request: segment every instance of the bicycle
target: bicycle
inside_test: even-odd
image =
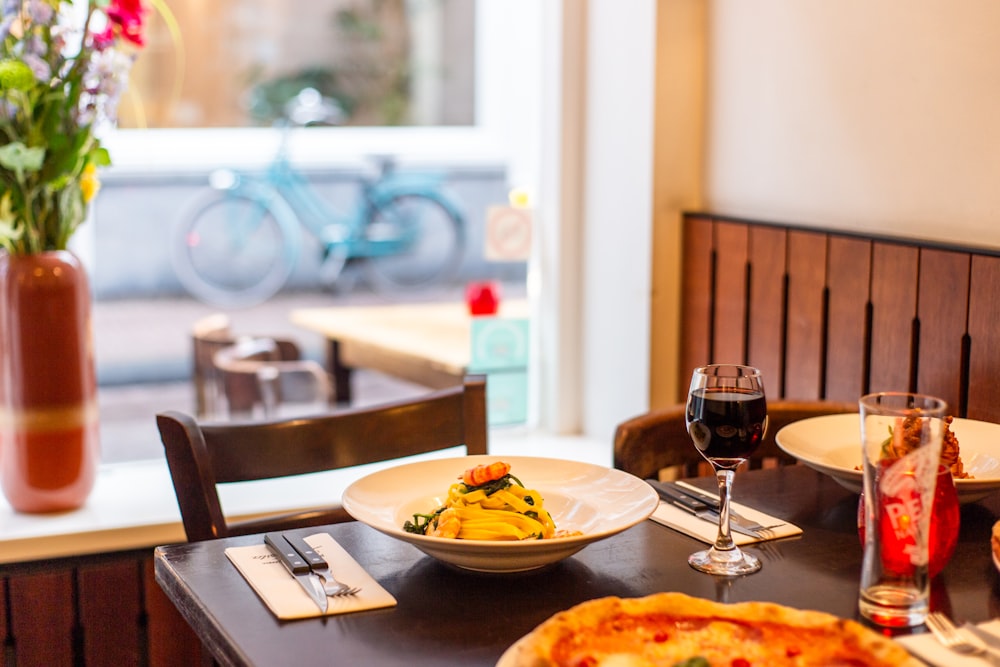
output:
[[[326,283],[335,284],[349,260],[362,263],[366,281],[378,291],[420,288],[453,276],[462,258],[465,245],[465,220],[458,206],[441,191],[439,175],[421,173],[396,173],[391,158],[377,158],[377,176],[359,175],[360,195],[352,212],[336,212],[292,165],[286,152],[290,125],[308,125],[314,117],[300,109],[287,114],[278,151],[262,176],[228,169],[215,171],[210,178],[212,191],[195,201],[176,223],[171,256],[176,274],[186,290],[202,301],[221,307],[244,307],[259,304],[277,293],[286,284],[298,260],[304,229],[319,241],[323,250],[321,273]],[[315,106],[322,101],[307,90],[299,94],[296,103]]]

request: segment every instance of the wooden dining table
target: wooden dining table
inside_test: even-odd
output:
[[[765,601],[857,619],[857,599],[862,550],[856,529],[858,496],[803,464],[737,473],[734,489],[736,500],[802,527],[802,535],[745,547],[762,558],[764,567],[756,574],[735,578],[714,577],[693,570],[686,562],[688,554],[704,546],[696,540],[648,519],[618,534],[589,545],[574,556],[542,569],[518,574],[496,575],[459,570],[430,558],[411,546],[355,521],[299,531],[303,536],[326,530],[399,602],[393,608],[293,621],[278,621],[223,554],[227,547],[262,543],[258,535],[158,547],[155,552],[155,578],[218,662],[224,665],[363,665],[367,667],[436,665],[493,666],[512,643],[550,616],[583,601],[604,596],[638,597],[669,590],[722,602]],[[978,622],[1000,616],[1000,576],[990,558],[990,529],[1000,516],[1000,493],[962,507],[959,543],[949,565],[932,581],[931,606],[957,619]],[[714,478],[692,480],[704,488],[713,488]]]

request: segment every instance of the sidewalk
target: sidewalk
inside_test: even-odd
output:
[[[153,300],[97,300],[93,307],[93,327],[99,390],[102,454],[103,462],[156,458],[162,456],[162,449],[155,423],[155,413],[172,408],[193,413],[194,399],[190,376],[190,328],[197,319],[221,310],[188,298],[165,298]],[[335,305],[385,304],[390,300],[361,288],[345,294],[322,291],[280,294],[261,306],[228,312],[235,331],[292,337],[301,344],[305,356],[323,361],[326,346],[321,336],[301,329],[290,323],[287,313],[296,308]],[[355,405],[365,405],[424,392],[425,388],[370,371],[359,370],[354,379]],[[434,301],[463,299],[464,287],[456,286],[395,297],[391,301]],[[504,287],[513,296],[518,286]]]

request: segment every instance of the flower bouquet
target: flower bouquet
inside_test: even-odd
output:
[[[86,273],[78,259],[65,248],[73,234],[86,217],[87,207],[98,189],[97,168],[110,163],[98,136],[98,127],[115,121],[116,109],[138,46],[142,46],[143,10],[140,0],[50,0],[0,0],[0,487],[13,509],[23,512],[64,511],[82,506],[92,489],[99,457],[98,405],[91,333],[90,295]]]
[[[71,0],[3,0],[0,16],[0,173],[0,244],[14,255],[65,249],[71,236],[85,218],[87,206],[99,188],[96,169],[111,162],[97,135],[97,129],[116,120],[117,107],[142,37],[144,10],[140,0],[89,0],[84,7]]]

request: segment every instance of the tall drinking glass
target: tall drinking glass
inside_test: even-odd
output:
[[[735,469],[747,459],[759,446],[765,434],[767,425],[767,409],[764,389],[759,369],[747,366],[726,364],[716,364],[695,369],[692,376],[686,408],[686,421],[688,432],[699,452],[713,466],[718,479],[720,506],[719,531],[714,545],[709,549],[692,554],[687,561],[697,570],[717,575],[734,576],[756,572],[762,566],[757,558],[740,550],[732,540],[729,521],[731,491]]]
[[[923,623],[929,608],[929,537],[931,512],[940,462],[940,456],[947,406],[943,400],[925,395],[905,393],[868,394],[860,399],[861,432],[864,465],[865,539],[858,608],[864,617],[879,625],[890,627],[909,627]]]

